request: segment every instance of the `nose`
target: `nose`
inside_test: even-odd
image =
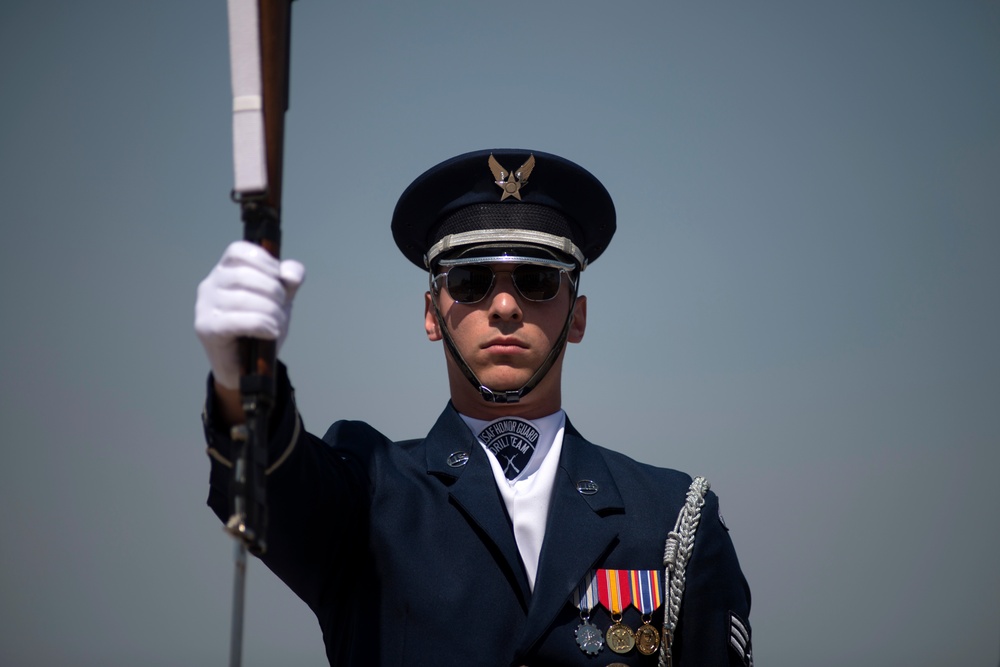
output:
[[[513,321],[519,321],[522,317],[522,312],[510,272],[496,272],[492,293],[489,298],[491,299],[489,313],[490,320]]]

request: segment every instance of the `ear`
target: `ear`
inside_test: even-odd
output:
[[[432,299],[433,298],[430,292],[425,292],[425,329],[428,340],[434,342],[442,340],[442,338]]]
[[[581,342],[584,336],[586,325],[587,299],[586,296],[581,296],[577,298],[567,338],[567,341],[571,343],[577,343]]]

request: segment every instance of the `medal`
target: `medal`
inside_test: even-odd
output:
[[[598,600],[610,613],[613,624],[607,631],[605,638],[610,649],[616,653],[623,654],[628,653],[635,645],[635,636],[631,629],[621,622],[623,610],[631,604],[631,588],[629,570],[598,569],[596,578],[598,583]]]
[[[635,636],[632,630],[627,626],[620,622],[620,614],[618,619],[608,630],[606,636],[606,640],[610,649],[616,653],[623,654],[629,653],[636,643]]]
[[[659,633],[650,623],[649,619],[644,619],[643,625],[638,628],[635,633],[635,642],[639,652],[645,655],[652,655],[658,649],[660,640]]]
[[[638,651],[644,655],[652,655],[659,648],[660,636],[656,628],[650,624],[652,615],[662,604],[659,582],[660,578],[658,570],[632,570],[630,574],[630,585],[633,603],[642,615],[643,625],[638,628],[635,633],[635,640]]]
[[[574,594],[574,603],[580,611],[581,622],[575,632],[576,642],[581,650],[588,655],[597,655],[603,648],[604,643],[601,631],[589,621],[590,613],[597,601],[597,585],[594,575],[594,571],[590,571],[578,587]]]
[[[603,643],[602,634],[598,628],[589,622],[585,617],[577,628],[575,632],[576,641],[581,651],[589,655],[597,655],[603,648]]]

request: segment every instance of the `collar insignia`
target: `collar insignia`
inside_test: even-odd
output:
[[[488,163],[495,180],[496,185],[502,189],[501,201],[511,196],[521,201],[520,189],[527,184],[530,175],[535,165],[535,160],[532,154],[513,174],[502,167],[492,154],[488,158]]]

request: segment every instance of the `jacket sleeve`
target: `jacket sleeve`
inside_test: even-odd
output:
[[[266,485],[268,513],[267,551],[260,559],[315,611],[321,608],[323,600],[339,594],[339,575],[350,570],[367,544],[367,514],[370,486],[364,464],[348,453],[336,450],[304,429],[284,365],[279,363],[276,400],[267,447]],[[223,522],[230,516],[231,459],[234,446],[229,434],[215,419],[212,381],[209,377],[209,389],[203,419],[211,466],[208,504]],[[365,424],[367,431],[362,437],[381,436]]]
[[[728,530],[720,518],[718,497],[710,491],[706,496],[691,558],[688,564],[686,581],[673,650],[676,665],[683,667],[695,666],[712,667],[716,666],[749,667],[753,665],[749,618],[751,598],[749,588],[741,569]]]

